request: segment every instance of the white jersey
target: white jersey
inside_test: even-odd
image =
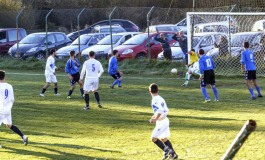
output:
[[[97,79],[102,75],[104,71],[102,66],[100,62],[97,60],[93,58],[92,58],[88,60],[87,60],[84,62],[80,76],[80,79],[83,79],[85,74],[86,74],[86,79],[97,78]]]
[[[54,75],[55,70],[56,68],[55,64],[55,60],[53,56],[51,56],[53,55],[49,56],[46,63],[45,74],[46,75]]]
[[[158,96],[154,96],[152,99],[152,103],[151,104],[153,111],[153,112],[156,117],[159,112],[161,115],[158,120],[161,120],[166,118],[169,110],[164,99],[161,96],[157,95]]]
[[[13,88],[10,84],[6,83],[0,83],[0,114],[11,114],[11,110],[14,102],[14,97]]]

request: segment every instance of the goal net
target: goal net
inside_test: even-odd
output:
[[[216,74],[221,75],[242,75],[240,67],[241,65],[240,60],[243,49],[243,43],[247,40],[250,44],[250,50],[254,53],[257,69],[257,75],[264,75],[265,67],[265,58],[264,60],[265,52],[265,13],[261,13],[257,12],[250,13],[238,12],[239,13],[231,12],[187,12],[187,27],[188,47],[189,51],[193,47],[197,52],[200,48],[204,49],[205,53],[210,56],[213,57],[216,64]]]

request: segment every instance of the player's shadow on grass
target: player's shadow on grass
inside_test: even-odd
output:
[[[38,157],[45,157],[51,159],[57,159],[55,160],[64,159],[62,160],[69,159],[86,159],[90,160],[98,159],[96,160],[105,159],[109,159],[106,157],[102,158],[87,156],[72,153],[68,153],[64,151],[64,148],[71,149],[83,149],[94,150],[102,152],[112,152],[110,153],[118,152],[119,154],[119,151],[109,150],[96,148],[83,146],[78,145],[64,144],[51,144],[35,142],[29,142],[28,146],[23,149],[19,149],[6,146],[3,146],[3,149],[0,149],[0,153],[3,152],[7,152],[20,155],[30,155]],[[2,142],[4,140],[5,142],[10,143],[14,143],[17,145],[23,145],[22,142],[22,141],[17,140],[13,140],[0,138]],[[33,148],[41,148],[41,150],[47,150],[43,152],[37,151],[39,152],[31,151],[34,149]],[[53,149],[49,146],[61,147],[61,149]],[[44,153],[44,152],[48,152],[46,151],[51,152],[53,153]],[[31,150],[30,151],[26,149],[28,148]],[[11,151],[6,151],[5,149],[9,150]],[[111,158],[114,160],[116,159]]]

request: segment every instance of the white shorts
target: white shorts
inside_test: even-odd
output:
[[[0,127],[2,123],[10,125],[12,125],[12,118],[11,113],[9,114],[0,114]]]
[[[57,83],[57,79],[55,75],[45,74],[46,80],[46,82],[51,83]]]
[[[94,91],[98,89],[99,79],[97,78],[86,78],[85,80],[84,87],[84,91],[90,92],[88,91]]]
[[[191,66],[190,66],[188,70],[189,70],[189,73],[195,74],[193,73],[197,74],[199,70],[199,62],[193,62],[195,63]]]
[[[160,121],[156,121],[156,126],[153,131],[151,137],[152,138],[160,138],[158,139],[169,138],[170,136],[169,121],[170,120],[166,117],[165,119]]]

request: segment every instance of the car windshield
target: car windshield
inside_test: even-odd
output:
[[[180,30],[177,26],[157,26],[156,29],[158,31],[172,31],[176,32]]]
[[[233,35],[231,38],[231,46],[234,47],[243,47],[243,43],[247,41],[250,42],[251,42],[254,36],[255,35]]]
[[[111,36],[109,35],[107,36],[97,43],[99,45],[111,45]],[[122,35],[113,35],[112,38],[112,44],[116,44],[122,37]]]
[[[43,39],[44,41],[45,35],[46,34],[32,34],[30,35],[29,35],[23,39],[18,43],[23,44],[38,44],[42,43]]]
[[[123,43],[123,45],[137,45],[141,44],[147,39],[148,35],[146,34],[138,34],[140,35],[136,35],[131,38]]]
[[[81,35],[80,38],[80,45],[86,45],[91,38],[93,36]],[[79,44],[78,40],[79,42],[78,38],[74,41],[73,41],[72,45],[78,45]]]

